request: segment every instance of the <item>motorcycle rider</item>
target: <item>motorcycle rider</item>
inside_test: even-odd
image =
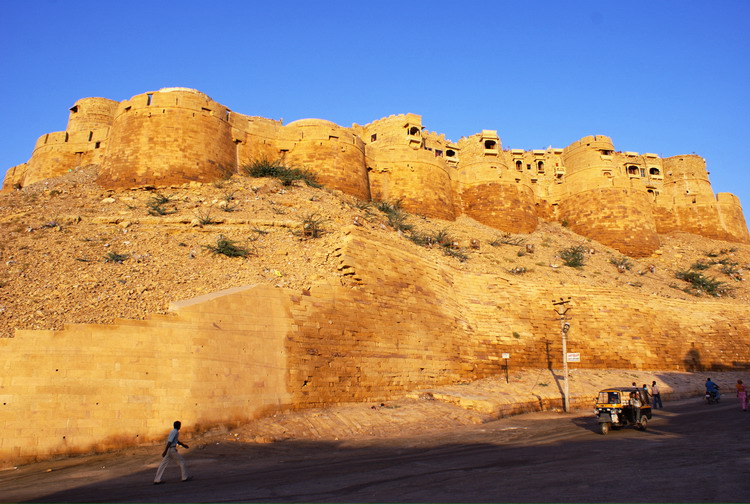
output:
[[[716,383],[712,381],[710,377],[706,380],[705,386],[707,395],[713,396],[717,401],[720,397],[719,387]]]

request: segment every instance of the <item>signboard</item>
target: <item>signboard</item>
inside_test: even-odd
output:
[[[502,353],[501,357],[504,359],[508,359],[510,358],[510,354],[508,353]]]
[[[567,353],[567,362],[580,362],[580,353]]]

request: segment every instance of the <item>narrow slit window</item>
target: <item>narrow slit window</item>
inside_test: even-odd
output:
[[[371,143],[372,142],[375,142],[377,139],[377,134],[372,134],[370,138]]]
[[[151,93],[147,94],[147,106],[150,106],[152,104],[153,94],[149,94]]]
[[[93,131],[90,131],[89,133],[88,140],[89,142],[92,141],[93,133]]]

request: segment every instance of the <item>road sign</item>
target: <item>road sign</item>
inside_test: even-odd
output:
[[[567,362],[580,362],[580,353],[567,353]]]
[[[504,359],[508,359],[510,358],[510,354],[508,353],[502,353],[501,357]]]

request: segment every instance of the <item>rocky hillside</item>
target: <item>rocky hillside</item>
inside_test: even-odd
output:
[[[524,276],[535,281],[562,285],[578,284],[637,291],[659,297],[700,301],[718,295],[729,302],[748,304],[750,290],[742,278],[750,268],[750,246],[711,240],[688,234],[661,236],[662,246],[653,257],[639,260],[627,258],[612,249],[575,234],[557,224],[543,223],[530,235],[508,235],[464,217],[454,223],[402,213],[391,204],[383,208],[325,188],[315,188],[298,181],[286,186],[276,179],[235,176],[219,183],[114,191],[104,190],[95,184],[95,165],[0,195],[0,337],[12,337],[14,328],[57,329],[68,323],[106,323],[118,318],[141,318],[150,313],[165,313],[170,302],[232,287],[259,283],[302,290],[323,279],[357,287],[339,271],[330,255],[351,226],[364,226],[377,233],[402,235],[403,246],[420,255],[465,271]],[[566,260],[582,260],[582,267],[565,266]]]

